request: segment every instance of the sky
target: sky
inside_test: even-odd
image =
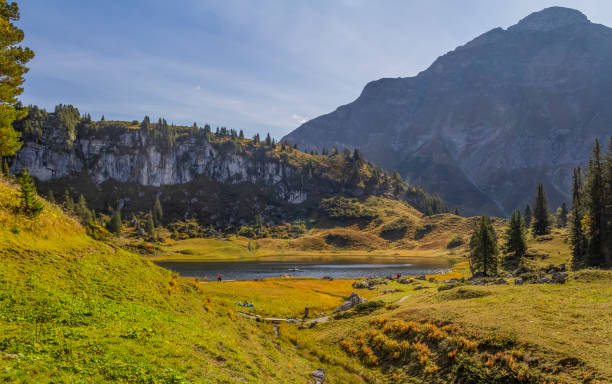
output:
[[[249,136],[260,133],[280,138],[308,120],[329,112],[356,99],[368,82],[385,77],[409,77],[426,69],[436,58],[493,28],[513,25],[528,14],[555,5],[579,9],[593,22],[612,26],[612,2],[608,0],[556,1],[534,0],[312,0],[308,1],[264,0],[114,0],[94,1],[72,0],[17,0],[21,11],[19,25],[25,32],[24,44],[34,50],[36,56],[30,64],[21,100],[26,105],[33,104],[52,110],[56,104],[71,104],[98,120],[103,114],[106,120],[141,120],[146,114],[156,121],[160,116],[172,123],[220,126],[242,130]]]

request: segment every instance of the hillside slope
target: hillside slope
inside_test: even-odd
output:
[[[606,143],[610,135],[612,91],[612,28],[590,22],[580,11],[554,6],[532,14],[507,29],[496,28],[440,57],[426,70],[414,77],[381,79],[367,84],[359,97],[353,102],[303,124],[283,139],[307,149],[336,146],[361,149],[368,160],[387,168],[396,169],[411,183],[439,193],[452,208],[458,207],[463,215],[487,214],[499,216],[506,215],[530,202],[531,191],[540,181],[544,182],[552,208],[571,200],[570,191],[572,168],[586,163],[595,137]]]
[[[169,383],[306,382],[313,370],[322,367],[333,374],[332,382],[361,382],[360,377],[336,367],[303,356],[286,340],[275,336],[271,325],[244,320],[235,314],[231,304],[208,295],[192,280],[183,279],[132,254],[89,238],[75,220],[67,216],[56,206],[46,203],[43,213],[33,221],[16,213],[17,191],[8,182],[0,178],[0,322],[0,381],[13,383],[78,382]]]
[[[91,207],[101,214],[120,207],[124,217],[136,213],[149,211],[158,196],[164,208],[166,222],[190,218],[222,230],[253,222],[256,215],[261,214],[265,222],[280,223],[298,217],[307,217],[322,198],[340,194],[351,196],[388,196],[407,201],[418,209],[434,213],[445,211],[445,206],[439,199],[403,182],[398,175],[393,175],[361,159],[358,154],[333,152],[324,154],[306,153],[283,143],[276,143],[268,137],[264,140],[244,138],[242,134],[222,127],[214,134],[209,127],[168,125],[164,120],[152,124],[146,117],[143,122],[103,121],[95,122],[71,106],[59,104],[51,114],[34,106],[29,109],[28,116],[13,125],[22,133],[24,144],[12,161],[11,169],[14,175],[27,168],[35,179],[44,195],[52,191],[59,198],[68,190],[75,200],[82,193]]]

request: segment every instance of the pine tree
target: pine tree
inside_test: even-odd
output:
[[[565,228],[567,225],[568,215],[568,211],[567,206],[565,202],[563,202],[561,206],[557,210],[557,227],[560,228]]]
[[[64,206],[67,211],[73,213],[75,209],[75,205],[73,200],[68,190],[65,190],[64,197]]]
[[[496,234],[487,216],[482,216],[477,227],[473,233],[470,242],[470,265],[473,273],[481,273],[485,276],[494,276],[497,274],[498,264],[498,250]]]
[[[455,215],[459,216],[459,211],[457,207],[454,212]]]
[[[581,199],[582,195],[582,178],[580,168],[575,168],[573,174],[572,205],[571,216],[570,235],[572,254],[572,266],[574,270],[582,268],[585,264],[587,240],[582,227],[583,214],[582,203]]]
[[[36,194],[36,188],[32,179],[30,176],[28,171],[24,169],[21,174],[18,180],[20,188],[21,212],[31,217],[35,217],[41,212],[43,208],[42,204]]]
[[[54,194],[55,193],[51,190],[50,190],[47,197],[47,200],[52,203],[55,204],[56,202]]]
[[[504,248],[505,251],[511,254],[511,258],[518,262],[523,258],[527,251],[525,223],[520,211],[520,209],[512,214],[509,224],[506,230],[506,242]]]
[[[240,139],[244,139],[245,135],[244,137],[244,133],[243,130],[240,130],[239,133],[239,137]]]
[[[79,217],[81,222],[83,225],[87,225],[91,224],[92,220],[92,216],[91,212],[88,208],[85,198],[83,194],[81,194],[77,203],[75,206],[75,214]]]
[[[122,229],[122,225],[121,214],[119,209],[117,209],[115,213],[112,216],[110,220],[107,224],[107,229],[112,233],[118,236],[121,234]]]
[[[15,2],[7,3],[6,0],[0,0],[0,52],[1,57],[0,72],[0,159],[7,156],[13,156],[22,144],[20,138],[21,134],[14,129],[12,125],[14,121],[25,117],[29,113],[27,109],[19,107],[17,98],[23,91],[24,74],[29,71],[25,64],[34,57],[34,53],[29,49],[17,45],[24,40],[24,32],[12,23],[20,19],[19,9]]]
[[[612,265],[612,138],[611,136],[609,143],[607,152],[604,158],[603,166],[604,186],[604,241],[603,248],[605,260],[605,264],[610,268]]]
[[[141,124],[140,125],[141,130],[147,133],[151,131],[151,124],[149,116],[145,116]]]
[[[534,236],[541,235],[550,234],[550,227],[546,197],[543,185],[542,183],[539,183],[537,187],[537,192],[534,206],[533,219],[532,232]]]
[[[163,217],[163,212],[161,204],[159,197],[156,197],[153,210],[153,216],[155,223],[157,226],[161,225]]]
[[[361,165],[364,161],[363,157],[361,153],[358,149],[354,149],[353,154],[353,161]]]
[[[272,145],[272,141],[269,133],[268,133],[265,140],[265,144],[266,146],[270,146]]]
[[[147,219],[145,227],[146,232],[149,236],[153,236],[154,234],[155,226],[152,212],[149,212],[147,215]]]
[[[529,204],[527,204],[524,210],[524,219],[527,230],[528,229],[531,227],[532,217],[532,210]]]
[[[8,158],[4,158],[0,156],[0,158],[2,161],[2,174],[7,177],[10,177],[10,169],[9,165]]]
[[[601,162],[600,147],[598,140],[596,140],[588,166],[584,184],[585,198],[583,202],[585,209],[585,217],[587,225],[587,229],[586,233],[588,240],[587,255],[587,264],[591,266],[601,266],[605,265],[605,259],[603,251],[604,212],[603,189],[603,171]]]
[[[104,122],[105,121],[105,117],[103,114],[101,117],[101,120],[99,121]]]

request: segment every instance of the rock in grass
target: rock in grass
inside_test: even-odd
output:
[[[354,307],[359,304],[361,304],[367,302],[367,299],[364,298],[360,296],[353,292],[352,292],[348,299],[344,301],[344,303],[339,307],[335,310],[335,312],[339,312],[348,310]]]
[[[416,277],[416,279],[421,280],[426,280],[426,276],[425,275],[421,275],[421,276]]]
[[[398,278],[398,283],[403,284],[411,284],[413,281],[413,279],[400,278],[399,280]]]
[[[569,274],[558,272],[556,272],[551,275],[551,279],[553,283],[562,284],[563,284],[567,281],[568,275]]]
[[[311,373],[312,376],[314,380],[314,384],[323,384],[325,380],[325,372],[323,368],[319,368]]]
[[[517,285],[522,285],[524,283],[522,278],[519,277],[515,279],[514,284]]]
[[[500,278],[496,280],[492,284],[499,285],[507,284],[507,282],[505,279],[501,278]]]

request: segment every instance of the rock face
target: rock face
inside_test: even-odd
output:
[[[307,193],[298,189],[292,189],[282,183],[283,177],[291,176],[293,169],[289,167],[281,170],[276,162],[252,161],[245,156],[227,151],[221,151],[201,137],[191,135],[178,140],[171,151],[164,152],[157,146],[151,144],[146,136],[139,129],[116,136],[104,136],[92,139],[86,138],[76,138],[70,147],[59,148],[30,141],[26,141],[14,159],[11,169],[15,174],[24,168],[28,169],[31,175],[41,181],[72,177],[85,171],[97,185],[109,180],[134,183],[145,186],[155,186],[184,184],[202,176],[218,182],[232,184],[246,182],[273,185],[278,198],[288,202],[298,204],[306,200]]]
[[[573,9],[553,7],[532,14],[507,29],[496,28],[440,57],[426,70],[414,77],[377,80],[367,84],[362,93],[354,102],[340,107],[335,111],[308,121],[284,138],[306,149],[338,147],[360,148],[368,159],[385,167],[397,169],[409,182],[440,193],[451,208],[458,207],[462,215],[483,214],[505,215],[531,201],[537,182],[543,181],[552,207],[571,200],[570,192],[572,168],[585,164],[596,137],[605,143],[612,133],[612,70],[612,29],[589,21],[585,15]]]

